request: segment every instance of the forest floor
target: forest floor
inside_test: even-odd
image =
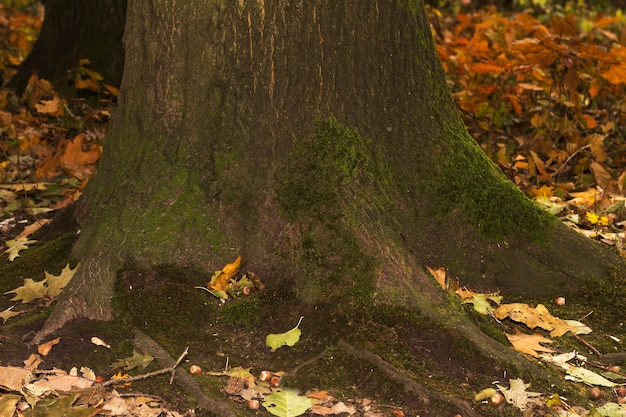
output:
[[[9,377],[24,378],[20,370],[28,369],[33,381],[44,381],[25,390],[17,381],[13,394],[0,396],[0,417],[5,406],[44,395],[42,386],[50,388],[54,378],[87,384],[69,403],[56,399],[39,405],[71,415],[89,415],[110,406],[114,412],[147,415],[223,407],[214,398],[241,404],[237,415],[254,415],[255,400],[268,396],[272,388],[287,386],[307,387],[292,401],[317,402],[317,415],[426,416],[432,408],[402,375],[429,381],[428,386],[458,398],[482,415],[519,415],[520,409],[508,403],[491,405],[492,392],[479,402],[473,399],[482,389],[498,389],[487,376],[488,362],[470,356],[450,358],[449,351],[429,349],[429,345],[454,345],[443,332],[419,333],[427,325],[407,311],[377,311],[374,316],[357,316],[348,308],[338,311],[332,301],[314,308],[289,304],[290,294],[260,291],[264,277],[248,286],[253,296],[243,296],[243,286],[237,290],[237,300],[225,302],[203,289],[212,278],[201,271],[159,268],[149,271],[132,269],[121,272],[115,304],[120,314],[114,323],[85,323],[60,339],[37,347],[25,344],[44,321],[59,293],[48,289],[61,287],[76,266],[66,264],[78,230],[70,211],[96,169],[117,91],[83,60],[67,78],[84,96],[62,98],[47,81],[33,76],[24,95],[17,98],[9,89],[0,90],[0,251],[6,251],[0,262],[0,313],[0,384],[6,388]],[[551,7],[504,14],[493,9],[467,10],[457,3],[445,9],[428,8],[436,43],[454,95],[470,133],[506,175],[531,198],[579,232],[625,257],[626,115],[626,19],[621,13]],[[530,388],[543,391],[541,413],[559,415],[546,404],[585,415],[585,410],[623,400],[626,394],[618,385],[626,380],[618,365],[625,364],[623,306],[610,304],[611,293],[624,290],[624,278],[616,277],[612,286],[585,290],[603,293],[609,301],[603,305],[588,305],[583,298],[565,303],[541,300],[553,313],[584,321],[595,333],[573,337],[550,346],[565,353],[573,349],[596,356],[595,369],[611,380],[597,384],[577,375],[599,391],[577,387],[554,398],[548,386]],[[30,49],[42,21],[38,14],[0,6],[0,74],[3,82],[8,81]],[[271,349],[265,344],[268,333],[290,341],[302,329],[294,348]],[[423,368],[399,369],[405,356],[418,354],[423,358]],[[123,379],[126,374],[141,376],[161,369],[167,372],[134,381]],[[500,325],[476,312],[476,321],[486,328]],[[307,333],[307,322],[324,323],[319,334]],[[465,294],[470,312],[482,297]],[[85,380],[98,378],[110,385],[96,389]],[[183,385],[170,384],[171,370],[181,356],[173,381]],[[578,399],[568,405],[565,393]],[[201,369],[189,377],[192,364]],[[384,344],[372,343],[372,333]],[[72,367],[77,374],[64,376]],[[508,385],[499,392],[513,392]]]

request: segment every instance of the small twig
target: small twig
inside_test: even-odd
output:
[[[155,376],[167,373],[171,373],[170,384],[173,382],[174,375],[176,367],[181,363],[184,357],[188,354],[189,348],[188,346],[181,355],[173,366],[165,368],[155,371],[140,375],[130,377],[120,378],[116,378],[106,381],[101,384],[104,388],[112,385],[119,385],[149,378]]]
[[[574,335],[577,340],[591,350],[597,355],[600,357],[602,357],[603,356],[601,352],[589,343],[583,339],[579,336],[578,335]]]
[[[566,167],[570,160],[576,156],[579,153],[584,150],[591,147],[589,146],[591,145],[585,145],[577,150],[565,160],[553,175],[559,175],[564,168],[565,167]]]
[[[155,376],[175,371],[173,367],[169,367],[171,368],[166,368],[152,372],[140,375],[130,377],[118,378],[111,379],[102,383],[102,387],[107,387],[113,385],[121,385],[130,382],[146,379]]]
[[[180,356],[176,362],[173,366],[172,368],[176,368],[182,361],[187,355],[189,351],[189,346],[187,346],[183,353]]]

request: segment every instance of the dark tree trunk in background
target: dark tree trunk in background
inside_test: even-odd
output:
[[[122,43],[126,8],[126,0],[46,0],[45,5],[45,16],[40,34],[31,52],[19,68],[18,72],[8,84],[21,94],[33,72],[37,73],[39,77],[51,81],[58,91],[66,94],[72,92],[72,88],[68,81],[68,71],[78,66],[79,60],[85,58],[90,60],[89,68],[100,73],[108,84],[115,86],[120,85],[124,61],[124,51]]]
[[[516,294],[550,297],[576,289],[582,281],[602,278],[614,258],[537,208],[493,165],[467,133],[447,87],[421,1],[272,0],[248,2],[138,0],[129,3],[125,33],[126,57],[120,97],[97,175],[81,198],[82,232],[72,254],[82,263],[36,340],[41,340],[77,317],[107,321],[113,317],[111,301],[116,273],[126,265],[140,267],[166,263],[212,270],[241,254],[269,287],[291,286],[299,304],[334,298],[344,303],[353,302],[350,294],[368,292],[375,302],[410,307],[472,344],[495,362],[506,360],[529,366],[455,311],[422,265],[443,266],[464,285]]]

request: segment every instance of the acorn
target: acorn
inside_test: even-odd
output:
[[[280,378],[276,376],[272,376],[274,377],[271,377],[270,382],[271,387],[276,388],[280,386]]]
[[[192,365],[189,370],[190,373],[194,375],[200,375],[202,374],[202,370],[199,366],[195,365]]]
[[[97,376],[96,376],[95,380],[97,383],[101,383],[106,381],[106,378],[104,376],[100,375],[99,375]]]
[[[260,381],[269,382],[273,375],[272,372],[264,370],[264,371],[261,372],[259,378]]]
[[[248,409],[257,410],[259,409],[260,403],[259,401],[255,399],[250,399],[252,400],[247,401],[247,407]]]
[[[497,405],[502,404],[505,400],[504,396],[500,392],[496,392],[491,396],[490,400],[492,404]]]
[[[598,388],[597,387],[593,387],[590,391],[590,398],[595,401],[596,401],[602,398],[603,396],[603,395],[602,391]]]
[[[564,297],[558,297],[554,299],[554,304],[558,306],[564,306],[566,303],[566,301]]]

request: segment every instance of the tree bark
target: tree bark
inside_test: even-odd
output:
[[[473,287],[544,297],[573,291],[582,281],[603,277],[610,265],[618,265],[618,259],[570,231],[529,201],[489,160],[468,135],[448,90],[421,1],[271,1],[228,3],[213,1],[144,0],[129,3],[125,35],[126,59],[119,101],[96,178],[87,188],[80,207],[83,230],[72,254],[83,263],[35,341],[42,339],[77,317],[108,321],[114,316],[110,302],[118,269],[163,264],[199,267],[209,272],[240,255],[270,287],[292,286],[301,304],[335,297],[350,304],[364,293],[375,302],[410,307],[477,347],[486,356],[524,370],[530,365],[485,335],[451,304],[422,266],[448,266],[450,275]]]
[[[11,80],[9,85],[19,93],[23,91],[31,75],[36,72],[39,77],[50,81],[59,92],[67,96],[73,92],[68,71],[78,67],[80,59],[90,59],[89,68],[101,73],[107,83],[116,87],[120,85],[124,61],[124,51],[122,43],[126,8],[126,0],[94,0],[86,2],[79,0],[46,0],[45,5],[45,16],[40,34],[31,52],[19,68],[17,73]]]

